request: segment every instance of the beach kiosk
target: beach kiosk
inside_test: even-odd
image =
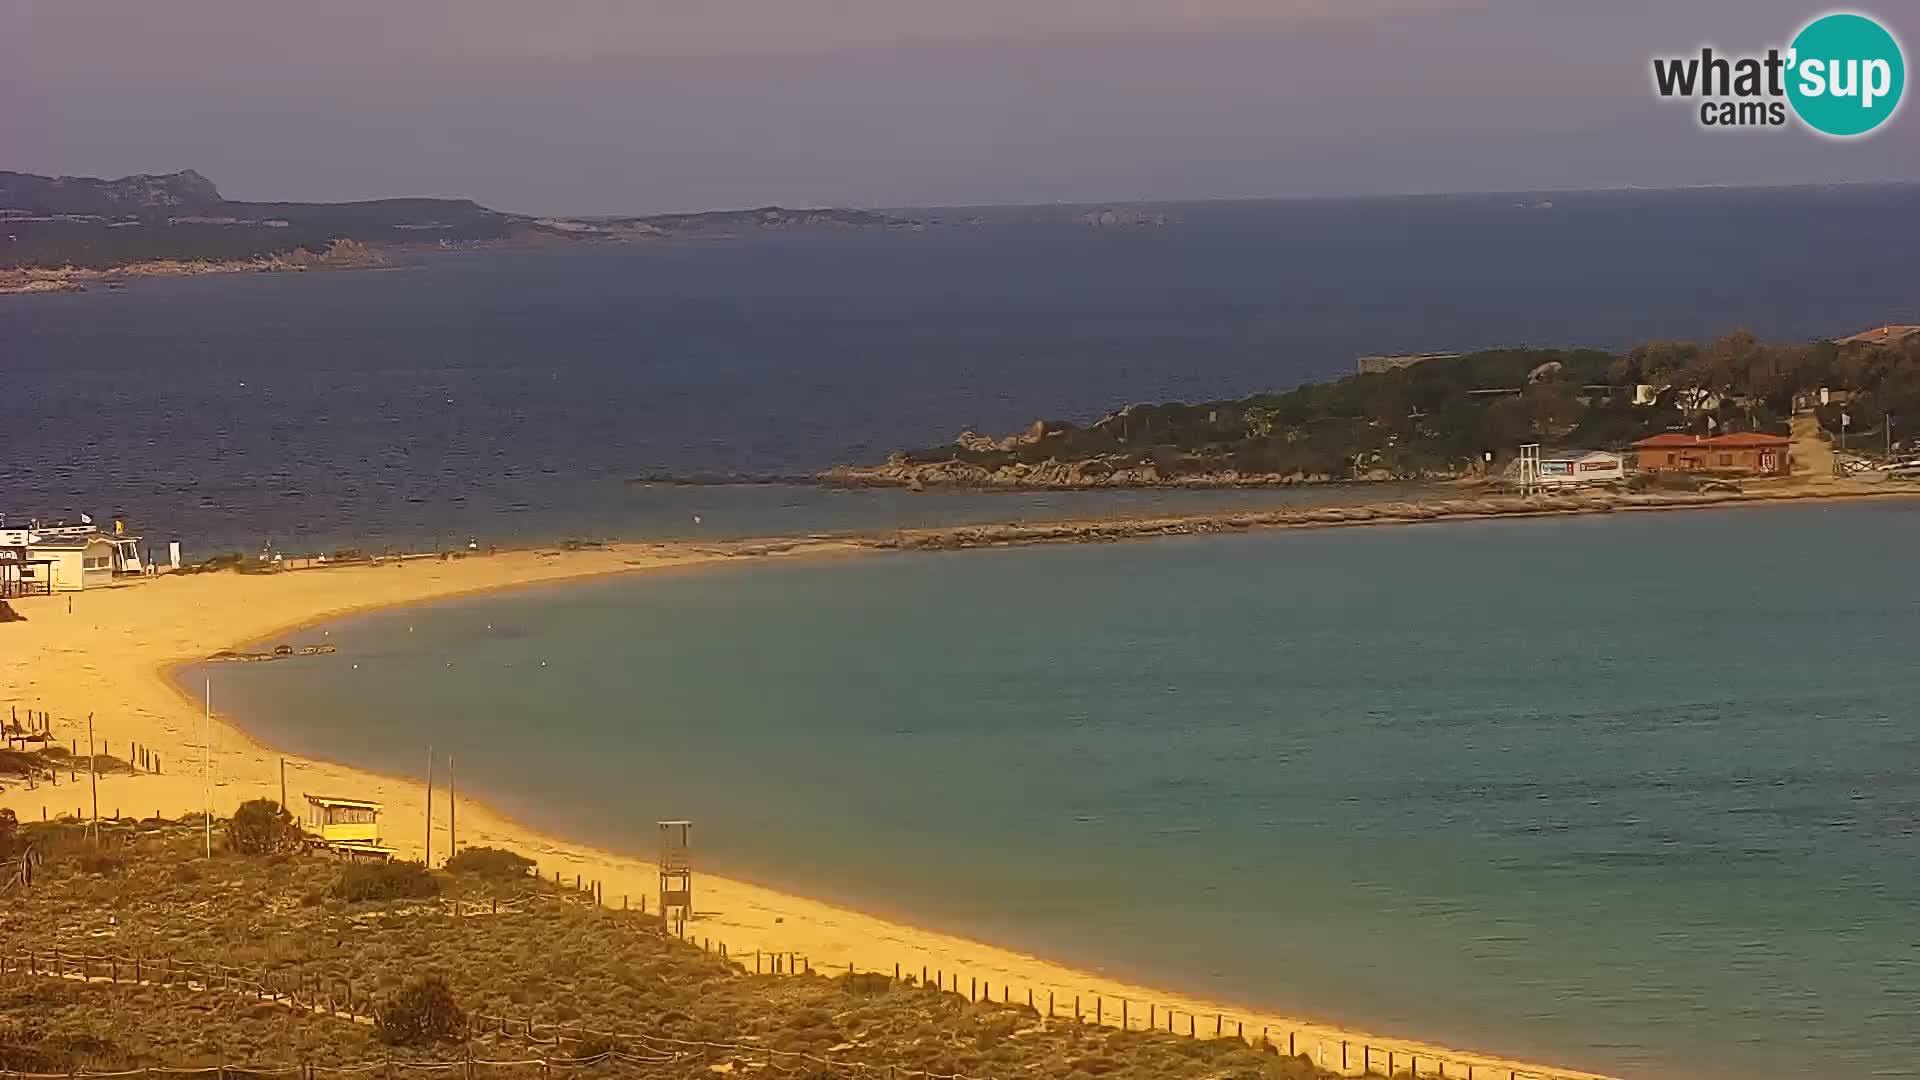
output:
[[[384,861],[391,860],[395,851],[379,843],[377,819],[382,807],[380,803],[364,800],[312,795],[305,796],[309,805],[308,824],[310,831],[318,836],[315,845],[349,858],[368,858]]]

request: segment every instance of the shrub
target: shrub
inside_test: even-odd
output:
[[[348,902],[374,901],[431,897],[439,892],[440,884],[420,862],[390,862],[386,863],[356,864],[345,867],[331,889],[332,895]]]
[[[279,854],[297,850],[301,842],[302,834],[289,813],[272,799],[259,798],[243,803],[235,812],[227,826],[228,845],[233,850],[242,854],[258,856]]]
[[[441,1041],[454,1041],[466,1037],[467,1019],[443,978],[437,975],[427,975],[411,981],[376,1010],[376,1029],[381,1039],[390,1045],[419,1046]]]
[[[593,1058],[608,1054],[625,1054],[629,1052],[627,1046],[619,1039],[610,1035],[596,1034],[566,1048],[568,1055],[574,1058]]]
[[[469,848],[459,852],[447,860],[444,868],[449,873],[470,875],[492,879],[503,879],[527,876],[535,865],[534,861],[511,851],[493,847],[482,846]]]
[[[885,993],[891,988],[892,979],[884,973],[871,972],[867,973],[851,973],[840,980],[842,988],[846,993],[868,995]]]
[[[0,808],[0,860],[12,859],[25,850],[26,842],[20,830],[15,812],[9,808]]]
[[[102,851],[90,851],[80,856],[78,860],[79,870],[90,875],[105,876],[120,873],[124,868],[124,861],[118,854]]]

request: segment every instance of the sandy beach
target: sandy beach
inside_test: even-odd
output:
[[[524,550],[441,560],[428,558],[267,575],[223,573],[163,576],[80,593],[12,601],[26,621],[0,626],[0,716],[9,705],[51,711],[56,738],[85,748],[89,713],[103,752],[124,758],[133,740],[162,755],[164,775],[104,776],[97,781],[101,814],[177,816],[202,810],[202,705],[171,682],[169,670],[207,655],[351,613],[498,589],[607,575],[687,570],[749,560],[845,557],[910,558],[877,549],[901,546],[896,538],[715,545],[635,543],[568,551]],[[1172,1008],[1177,1031],[1257,1037],[1311,1055],[1329,1069],[1358,1075],[1364,1052],[1381,1072],[1391,1050],[1396,1072],[1418,1062],[1419,1075],[1587,1078],[1598,1074],[1516,1061],[1258,1010],[1253,1004],[1208,1001],[1115,980],[1004,949],[705,874],[698,880],[698,913],[688,936],[721,944],[751,968],[754,950],[799,954],[816,970],[939,971],[966,992],[977,980],[995,996],[1044,1003],[1050,993],[1063,1014],[1075,1000],[1090,1021],[1098,1003],[1104,1023],[1115,1024],[1124,998],[1131,1027],[1145,1026],[1149,1002],[1161,1027]],[[458,808],[459,846],[495,845],[535,857],[542,874],[598,881],[610,906],[657,892],[652,863],[586,847],[522,827],[464,796]],[[323,761],[286,756],[288,800],[298,807],[305,792],[369,798],[384,802],[383,837],[409,859],[422,855],[425,790],[419,781],[374,775]],[[221,717],[216,699],[212,743],[215,813],[226,814],[245,799],[278,796],[283,755],[254,741]],[[92,811],[85,775],[78,785],[9,786],[0,800],[28,820]],[[443,790],[435,793],[435,862],[449,849]],[[634,836],[634,848],[644,850],[651,836]]]

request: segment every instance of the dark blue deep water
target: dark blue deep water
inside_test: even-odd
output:
[[[1101,231],[1074,224],[1075,208],[986,211],[983,223],[914,231],[789,234],[707,244],[450,256],[386,271],[143,281],[120,291],[0,298],[0,511],[23,515],[127,510],[154,535],[184,538],[190,555],[273,542],[290,549],[692,532],[789,533],[939,518],[1043,516],[1098,504],[1102,497],[974,500],[780,491],[691,492],[627,487],[622,478],[651,471],[799,471],[947,439],[965,426],[1002,433],[1041,416],[1090,419],[1125,401],[1236,396],[1348,371],[1356,354],[1521,344],[1623,346],[1654,337],[1709,336],[1742,324],[1769,338],[1811,339],[1920,316],[1911,258],[1920,245],[1920,186],[1852,188],[1283,201],[1172,206],[1167,228]]]

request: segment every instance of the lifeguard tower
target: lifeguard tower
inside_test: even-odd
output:
[[[660,850],[658,858],[659,884],[662,917],[671,925],[677,920],[683,924],[692,914],[692,883],[690,849],[690,820],[658,821]]]
[[[372,801],[313,795],[309,794],[306,798],[309,805],[308,826],[318,837],[317,845],[351,858],[365,857],[389,861],[394,855],[394,849],[380,845],[377,820],[383,805]]]

